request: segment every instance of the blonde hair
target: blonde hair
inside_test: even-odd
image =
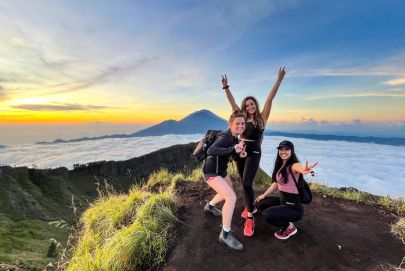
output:
[[[246,120],[245,113],[244,115],[241,111],[237,110],[236,110],[230,115],[229,120],[229,124],[231,124],[235,118],[241,117],[244,118],[245,122]]]

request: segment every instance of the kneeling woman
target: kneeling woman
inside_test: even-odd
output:
[[[286,140],[281,142],[277,148],[278,152],[272,176],[273,183],[265,193],[257,197],[256,202],[256,206],[262,213],[268,223],[279,228],[274,234],[277,239],[287,239],[291,236],[297,233],[297,229],[292,222],[299,221],[303,216],[304,211],[296,184],[299,180],[300,174],[304,174],[313,173],[312,168],[318,164],[316,163],[309,168],[307,161],[305,167],[301,166],[297,157],[294,151],[294,146],[292,142]],[[270,196],[277,188],[280,192],[280,196]]]
[[[216,191],[217,193],[213,199],[205,206],[204,211],[212,214],[216,216],[222,216],[222,222],[223,228],[219,237],[219,241],[234,250],[243,250],[243,245],[231,234],[231,222],[236,201],[236,196],[232,186],[231,178],[227,174],[227,166],[229,157],[234,156],[246,155],[244,148],[244,141],[238,143],[237,136],[243,133],[245,126],[245,120],[244,115],[240,112],[236,111],[230,116],[229,123],[229,129],[218,134],[213,144],[208,148],[207,153],[208,156],[204,163],[203,168],[204,177],[208,185]],[[214,206],[223,201],[225,201],[221,213],[221,211]]]

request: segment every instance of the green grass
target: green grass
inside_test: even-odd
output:
[[[391,232],[399,239],[405,244],[405,217],[399,217],[391,226]]]
[[[132,187],[127,194],[117,193],[107,182],[97,190],[99,195],[81,215],[77,226],[69,237],[69,243],[62,258],[59,259],[60,270],[112,270],[146,270],[164,261],[169,241],[170,229],[177,220],[176,215],[177,206],[176,189],[178,185],[184,182],[203,182],[202,168],[198,167],[188,174],[180,173],[173,173],[166,169],[161,169],[152,173],[142,187]],[[42,270],[47,263],[55,262],[56,258],[46,257],[50,244],[49,239],[53,238],[65,245],[68,238],[68,229],[58,222],[48,223],[37,220],[25,220],[13,221],[0,214],[0,271],[2,262],[20,267],[26,270]],[[405,201],[384,197],[379,197],[363,192],[352,189],[343,190],[311,182],[311,189],[315,192],[333,197],[385,206],[394,212],[399,214],[399,220],[392,225],[392,232],[399,238],[403,238],[404,227]],[[259,169],[254,182],[255,186],[261,188],[270,187],[271,179],[263,170]],[[228,164],[228,175],[235,180],[240,179],[235,164]],[[62,251],[58,246],[57,251]]]
[[[128,195],[120,195],[112,194],[100,198],[85,211],[80,220],[82,227],[78,240],[66,270],[144,270],[163,261],[168,247],[168,236],[169,230],[176,220],[176,198],[170,189],[156,193],[141,190],[133,187]],[[163,169],[160,176],[167,177],[166,173]],[[154,181],[159,181],[156,177],[157,172],[153,177]],[[164,184],[167,180],[162,180]]]
[[[318,193],[330,196],[337,198],[340,198],[348,200],[352,200],[357,202],[361,202],[372,205],[379,205],[387,207],[391,211],[397,214],[401,217],[405,216],[405,199],[401,198],[397,199],[390,198],[389,196],[378,196],[372,195],[368,193],[349,188],[345,190],[340,189],[331,187],[317,183],[310,183],[311,190]]]
[[[68,228],[57,223],[48,223],[43,221],[31,219],[14,221],[0,214],[0,263],[7,263],[16,266],[25,270],[43,270],[43,267],[50,262],[54,262],[56,258],[46,256],[50,245],[50,239],[53,238],[61,243],[65,243],[68,235]]]

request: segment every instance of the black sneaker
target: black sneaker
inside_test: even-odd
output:
[[[234,237],[231,232],[226,232],[223,230],[222,230],[219,236],[219,242],[234,250],[241,251],[245,250],[243,244]]]
[[[204,208],[204,212],[209,213],[210,213],[215,216],[222,216],[222,211],[217,208],[214,206],[209,205],[209,203],[207,203]]]

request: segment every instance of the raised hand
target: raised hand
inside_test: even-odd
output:
[[[221,75],[221,79],[223,87],[224,88],[228,86],[228,82],[226,74],[225,75]]]
[[[286,73],[285,69],[285,65],[284,67],[280,68],[278,72],[278,78],[277,80],[281,82],[283,79]]]
[[[307,160],[304,169],[303,167],[303,172],[301,173],[306,174],[311,173],[312,175],[313,171],[313,168],[317,166],[318,162],[314,163],[312,166],[308,166],[308,162]]]

